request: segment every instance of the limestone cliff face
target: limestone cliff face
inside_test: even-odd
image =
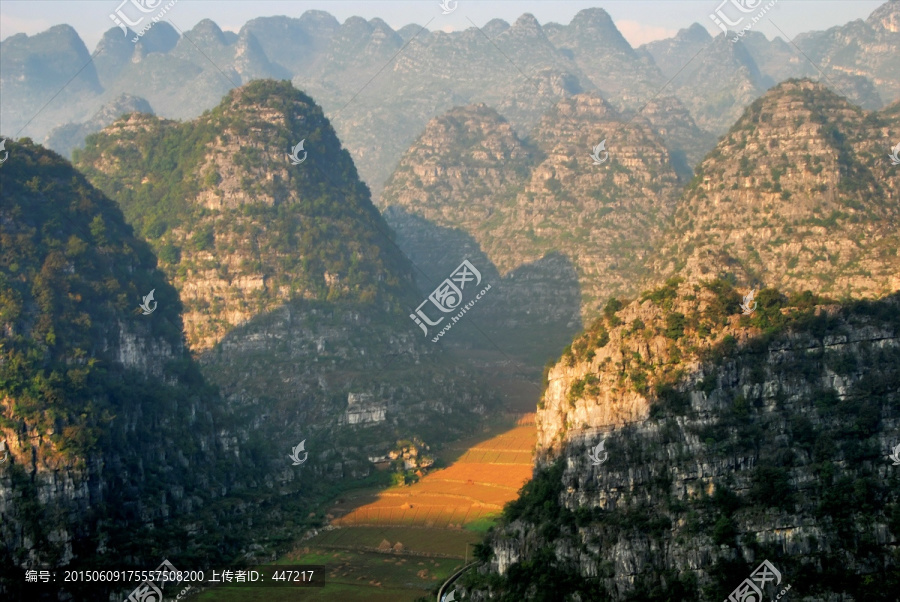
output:
[[[178,532],[187,516],[201,508],[209,511],[215,500],[254,481],[216,396],[202,380],[183,343],[178,295],[156,266],[156,260],[146,243],[136,238],[117,207],[56,154],[24,141],[7,145],[12,157],[0,173],[0,240],[3,248],[0,269],[0,439],[3,443],[0,486],[0,594],[17,600],[25,583],[22,570],[99,565],[106,554],[143,563],[152,547],[172,545],[151,531],[154,525]],[[84,590],[85,584],[62,584],[52,586],[85,599],[98,599]],[[216,520],[214,511],[196,530],[202,540]],[[139,305],[152,289],[151,314],[141,312]],[[204,474],[194,474],[189,467],[206,467]]]
[[[592,327],[551,370],[536,420],[539,426],[536,480],[507,513],[508,522],[489,537],[489,572],[508,576],[509,581],[471,580],[466,595],[485,601],[489,592],[514,591],[538,598],[547,581],[525,575],[550,575],[560,583],[578,584],[556,590],[583,600],[724,599],[764,558],[772,562],[792,586],[791,596],[801,600],[893,599],[872,583],[897,583],[896,551],[900,537],[898,475],[889,458],[900,421],[900,299],[820,306],[810,297],[789,302],[770,289],[762,294],[754,314],[742,317],[736,293],[722,282],[701,286],[673,282],[608,315]]]
[[[880,144],[896,135],[896,107],[868,114],[809,81],[786,81],[754,104],[699,166],[659,247],[656,264],[668,266],[678,275],[626,304],[614,299],[546,374],[546,389],[539,405],[535,479],[506,513],[506,521],[481,552],[485,576],[469,579],[472,600],[511,591],[529,598],[553,582],[551,597],[599,600],[724,599],[765,558],[778,566],[795,595],[805,600],[893,599],[874,583],[900,584],[896,553],[900,532],[897,474],[888,458],[900,421],[900,308],[897,253],[897,176]],[[819,294],[879,298],[838,304]]]
[[[385,421],[386,417],[387,408],[386,404],[377,402],[371,394],[358,394],[350,393],[347,400],[348,408],[343,417],[343,421],[352,425],[376,424]]]
[[[548,450],[557,447],[571,434],[577,433],[585,428],[606,427],[610,428],[643,421],[649,416],[650,403],[649,396],[622,385],[624,367],[636,359],[634,354],[639,354],[641,362],[651,365],[664,365],[669,363],[668,339],[658,334],[647,340],[633,337],[629,328],[615,328],[608,334],[609,342],[602,347],[594,349],[592,360],[568,361],[575,355],[567,354],[567,359],[554,365],[548,373],[546,388],[536,415],[538,431],[538,450]],[[632,304],[617,315],[628,324],[640,319],[645,324],[659,321],[662,311],[649,300],[639,304]],[[573,386],[588,374],[596,375],[596,382],[591,383],[591,391],[596,394],[580,400],[573,399]]]
[[[562,446],[596,437],[598,430],[610,430],[645,422],[651,417],[651,408],[659,397],[654,388],[670,381],[673,376],[679,376],[686,387],[697,386],[699,380],[707,378],[705,387],[712,387],[712,373],[701,358],[715,352],[726,339],[737,345],[751,344],[755,353],[776,364],[796,362],[806,354],[827,353],[831,355],[860,354],[865,342],[891,347],[897,345],[896,334],[887,326],[867,326],[851,331],[819,337],[790,333],[781,341],[771,343],[764,350],[756,340],[762,332],[751,327],[740,312],[730,316],[717,329],[708,318],[723,302],[706,288],[680,284],[684,297],[663,306],[644,296],[615,313],[614,319],[601,319],[595,328],[608,328],[607,343],[590,351],[588,360],[574,349],[590,347],[591,334],[580,336],[561,361],[548,371],[547,386],[537,411],[538,439],[538,457],[551,460]],[[826,367],[820,385],[826,389],[834,388],[841,397],[848,396],[850,381]],[[803,394],[803,388],[779,388],[771,380],[755,384],[751,393],[770,397],[778,391],[795,396]],[[666,325],[672,315],[685,316],[686,323],[695,325],[696,333],[678,334]],[[694,391],[690,404],[705,405],[705,413],[710,415],[716,407],[712,393],[701,395]],[[817,315],[834,318],[840,314],[839,304],[816,307]],[[741,374],[731,373],[724,377],[731,387],[738,386]],[[786,316],[797,312],[796,308],[779,308]],[[690,347],[692,355],[684,356],[684,347]],[[715,335],[703,335],[715,328]],[[621,320],[619,327],[610,325]],[[736,370],[735,363],[727,368]]]

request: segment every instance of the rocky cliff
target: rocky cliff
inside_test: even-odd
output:
[[[696,286],[675,280],[622,308],[614,304],[550,371],[538,414],[539,438],[535,478],[505,511],[505,521],[476,553],[486,564],[465,586],[469,599],[594,600],[723,600],[766,559],[782,574],[774,594],[789,584],[792,600],[868,599],[892,600],[900,579],[896,558],[900,527],[899,475],[887,456],[895,445],[900,409],[900,297],[838,306],[805,294],[788,299],[773,290],[762,291],[753,314],[742,317],[737,292],[722,280]]]
[[[219,386],[230,408],[246,421],[246,434],[260,429],[270,441],[282,441],[286,451],[308,435],[309,452],[329,455],[328,478],[365,477],[372,469],[365,457],[384,454],[392,441],[417,435],[432,443],[470,429],[493,396],[423,334],[409,316],[422,301],[413,281],[413,268],[394,242],[392,232],[374,206],[346,150],[315,101],[287,83],[261,80],[230,92],[218,107],[195,121],[177,123],[146,115],[130,115],[89,139],[85,150],[76,154],[76,165],[122,206],[125,215],[155,248],[184,305],[185,335],[208,380]],[[361,433],[340,424],[350,394],[376,395],[387,405],[385,418]],[[288,154],[302,141],[293,161]],[[465,258],[457,256],[451,270]]]
[[[199,563],[217,562],[239,552],[247,538],[218,503],[224,497],[257,485],[259,476],[236,444],[232,420],[221,411],[221,400],[200,375],[184,346],[178,293],[165,279],[148,244],[135,237],[118,208],[59,156],[26,140],[6,144],[10,154],[0,174],[0,439],[4,444],[0,478],[0,593],[11,599],[101,599],[112,591],[105,585],[98,589],[82,583],[25,584],[25,569],[87,568],[92,569],[158,564],[160,552]],[[194,540],[186,542],[187,522],[193,522]],[[217,527],[232,530],[227,538]]]

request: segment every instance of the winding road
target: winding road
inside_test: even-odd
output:
[[[467,564],[460,569],[448,578],[441,587],[438,592],[437,598],[437,602],[443,602],[443,597],[446,593],[448,588],[465,572],[480,562],[474,561]]]

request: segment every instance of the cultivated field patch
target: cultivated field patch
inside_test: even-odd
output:
[[[532,475],[532,452],[536,439],[534,426],[516,426],[510,430],[470,446],[447,468],[430,472],[413,485],[393,487],[378,494],[376,499],[353,509],[333,521],[334,526],[395,525],[446,528],[462,528],[466,525],[497,514],[505,503],[516,498],[518,490]],[[528,423],[528,416],[519,419],[520,423]]]
[[[202,594],[197,600],[246,600],[323,602],[337,600],[352,602],[411,602],[433,590],[472,556],[472,547],[495,521],[505,503],[516,498],[519,490],[532,475],[532,452],[536,442],[534,413],[507,417],[506,429],[490,435],[458,442],[435,454],[448,467],[425,474],[416,484],[380,490],[369,488],[345,492],[328,511],[335,529],[321,532],[278,561],[293,565],[314,564],[327,566],[323,588],[296,590],[260,589],[258,598],[255,591],[219,590]]]

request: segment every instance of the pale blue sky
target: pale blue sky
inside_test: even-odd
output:
[[[541,1],[527,0],[458,0],[457,9],[449,15],[442,15],[438,0],[331,0],[327,1],[249,0],[179,0],[169,13],[171,20],[179,29],[188,30],[205,17],[212,19],[224,29],[237,32],[246,21],[259,16],[289,15],[295,17],[310,9],[326,10],[342,22],[351,16],[380,17],[395,29],[411,23],[424,25],[430,21],[429,29],[458,30],[471,27],[470,20],[479,26],[496,17],[513,23],[522,13],[533,13],[540,23],[554,22],[566,24],[579,10],[595,6],[604,7],[633,46],[672,35],[678,30],[698,21],[713,34],[720,33],[709,17],[723,0],[604,0],[600,1],[566,0]],[[122,0],[0,0],[0,39],[22,32],[32,35],[59,23],[67,23],[73,26],[85,42],[89,50],[93,50],[104,31],[114,26],[109,16],[119,5]],[[768,15],[790,37],[809,30],[821,30],[867,16],[881,4],[882,0],[779,0]],[[780,34],[766,21],[754,29],[772,38]]]

